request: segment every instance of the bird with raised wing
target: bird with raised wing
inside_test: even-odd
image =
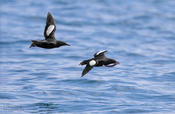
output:
[[[44,31],[44,35],[45,39],[43,40],[38,41],[36,40],[31,40],[32,44],[31,44],[30,48],[33,47],[38,47],[48,49],[57,48],[61,46],[70,46],[70,45],[62,41],[56,40],[54,34],[56,30],[56,26],[55,21],[52,15],[50,15],[52,14],[48,12],[46,23],[45,29]]]

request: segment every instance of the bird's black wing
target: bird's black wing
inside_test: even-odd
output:
[[[94,58],[101,58],[105,56],[104,53],[108,51],[107,50],[103,50],[98,52],[97,51],[94,55]]]
[[[48,39],[51,40],[55,40],[54,33],[56,30],[56,26],[55,21],[53,17],[49,11],[48,13],[46,23],[45,29],[44,32],[45,39],[48,40]]]
[[[87,64],[82,73],[81,77],[82,77],[90,71],[90,70],[94,67],[89,65],[89,64]]]

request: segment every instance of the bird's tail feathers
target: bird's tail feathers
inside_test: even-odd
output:
[[[35,43],[37,42],[35,40],[31,40],[32,43],[29,48],[36,47]]]

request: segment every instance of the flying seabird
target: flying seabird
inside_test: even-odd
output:
[[[120,63],[115,60],[110,58],[108,58],[103,54],[108,51],[106,50],[102,50],[104,51],[100,51],[94,54],[94,58],[93,58],[86,60],[83,61],[79,64],[82,65],[86,65],[86,66],[83,71],[81,77],[82,77],[86,74],[94,67],[98,67],[103,66],[108,67],[112,67]]]
[[[44,29],[44,34],[45,40],[35,41],[37,40],[31,40],[32,44],[31,44],[30,48],[33,47],[39,47],[48,49],[57,48],[61,46],[70,46],[70,45],[62,41],[56,40],[54,34],[56,30],[56,26],[55,21],[53,17],[49,11],[48,13],[46,22],[45,31]]]

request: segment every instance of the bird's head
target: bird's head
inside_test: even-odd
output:
[[[119,64],[119,62],[113,59],[108,59],[104,64],[105,67],[112,67],[118,64]]]

